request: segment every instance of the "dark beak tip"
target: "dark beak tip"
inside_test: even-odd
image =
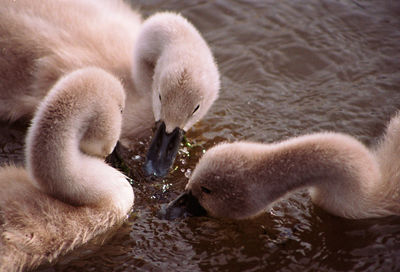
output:
[[[166,205],[163,205],[158,213],[158,217],[163,220],[167,220],[171,221],[180,218],[184,218],[188,216],[182,211],[184,210],[174,207],[170,207],[170,205],[168,204],[164,204]]]
[[[172,201],[168,204],[163,207],[162,208],[159,213],[162,219],[173,220],[179,218],[184,218],[196,216],[206,216],[207,212],[200,204],[196,198],[189,192],[185,192]]]
[[[162,205],[160,210],[158,211],[157,216],[160,219],[164,220],[168,220],[167,215],[167,204],[163,204],[165,205]]]
[[[143,169],[146,176],[161,177],[163,177],[167,175],[169,169],[161,168],[155,168],[152,161],[150,160],[147,160],[143,166]]]
[[[166,127],[164,122],[158,123],[158,127],[154,135],[146,156],[146,161],[144,167],[144,171],[146,175],[151,176],[163,177],[168,174],[169,169],[173,164],[179,148],[180,143],[183,137],[183,132],[181,132],[181,129],[177,128],[171,133],[166,133]]]

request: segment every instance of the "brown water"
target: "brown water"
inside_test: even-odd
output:
[[[95,252],[83,252],[81,257],[43,270],[48,271],[358,271],[400,271],[400,217],[366,220],[347,220],[335,217],[313,205],[306,191],[296,193],[275,205],[260,218],[246,221],[232,221],[208,218],[190,218],[173,221],[157,219],[157,210],[183,190],[191,171],[203,150],[221,141],[250,140],[270,142],[305,133],[327,130],[349,133],[368,144],[374,143],[390,117],[400,106],[400,1],[373,1],[317,0],[297,1],[293,0],[269,1],[144,1],[135,2],[145,15],[161,10],[178,10],[197,26],[211,46],[219,65],[222,76],[222,88],[220,98],[205,119],[188,133],[188,140],[194,147],[187,146],[180,154],[174,172],[162,181],[145,181],[138,170],[143,162],[143,154],[124,154],[134,179],[134,189],[136,196],[135,209],[129,220],[112,239]],[[0,162],[22,159],[23,126],[6,127],[3,123],[0,139]]]

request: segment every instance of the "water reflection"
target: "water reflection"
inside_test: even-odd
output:
[[[155,182],[145,180],[141,174],[145,142],[139,145],[138,153],[125,154],[129,160],[136,198],[135,209],[129,220],[112,239],[94,253],[84,254],[77,259],[44,270],[49,271],[248,271],[395,271],[400,269],[400,219],[396,217],[374,220],[346,220],[329,215],[312,204],[306,192],[299,192],[278,204],[256,220],[238,222],[208,218],[191,218],[171,222],[158,219],[156,215],[161,205],[176,197],[183,189],[191,170],[205,149],[219,142],[245,139],[269,142],[305,133],[326,130],[350,133],[368,144],[373,144],[382,131],[385,123],[400,105],[400,5],[398,1],[336,1],[332,0],[284,1],[166,1],[132,1],[147,15],[159,10],[178,10],[196,25],[210,44],[218,62],[222,75],[222,89],[220,98],[205,119],[188,133],[189,143],[195,147],[187,146],[177,159],[175,169],[166,179]],[[17,139],[22,133],[18,128],[4,131],[8,139],[0,142],[1,160],[21,158],[22,148]]]

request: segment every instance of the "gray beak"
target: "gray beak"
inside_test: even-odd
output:
[[[207,215],[207,211],[201,206],[197,198],[192,195],[191,191],[181,193],[176,199],[172,201],[164,208],[159,212],[160,216],[164,219],[171,220],[182,217],[195,216],[203,216]]]
[[[183,130],[177,127],[170,134],[166,133],[166,127],[164,122],[160,122],[153,137],[153,138],[146,156],[146,160],[144,166],[144,170],[147,175],[153,175],[158,177],[162,177],[166,175],[173,164],[175,159],[181,142],[184,134]]]

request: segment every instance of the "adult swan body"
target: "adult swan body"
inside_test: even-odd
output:
[[[400,114],[398,113],[390,122],[384,136],[378,145],[371,150],[354,138],[347,135],[336,133],[320,133],[301,136],[277,143],[267,144],[241,142],[219,145],[206,152],[197,165],[186,187],[186,192],[170,204],[165,212],[168,218],[178,217],[188,208],[191,213],[207,213],[213,216],[240,219],[253,217],[261,213],[276,201],[293,191],[304,188],[309,189],[313,202],[335,215],[355,219],[396,215],[400,215]]]
[[[150,135],[155,122],[159,125],[148,153],[146,167],[147,174],[165,175],[173,162],[183,133],[204,116],[218,95],[219,87],[219,74],[210,49],[198,31],[184,18],[177,14],[169,13],[158,13],[142,22],[141,16],[121,0],[48,0],[42,1],[20,0],[16,1],[0,0],[0,119],[13,121],[22,117],[31,118],[38,104],[60,77],[77,69],[89,66],[94,66],[104,69],[122,81],[126,94],[126,109],[123,116],[123,124],[120,141],[125,147],[132,147],[138,138]]]
[[[119,137],[125,96],[122,86],[112,75],[98,68],[86,68],[71,73],[59,80],[40,105],[27,135],[26,158],[27,170],[12,166],[0,167],[0,271],[19,271],[33,268],[43,263],[48,263],[82,245],[94,238],[106,233],[112,228],[123,222],[132,208],[134,197],[132,188],[124,175],[104,162],[104,157],[111,153]]]

